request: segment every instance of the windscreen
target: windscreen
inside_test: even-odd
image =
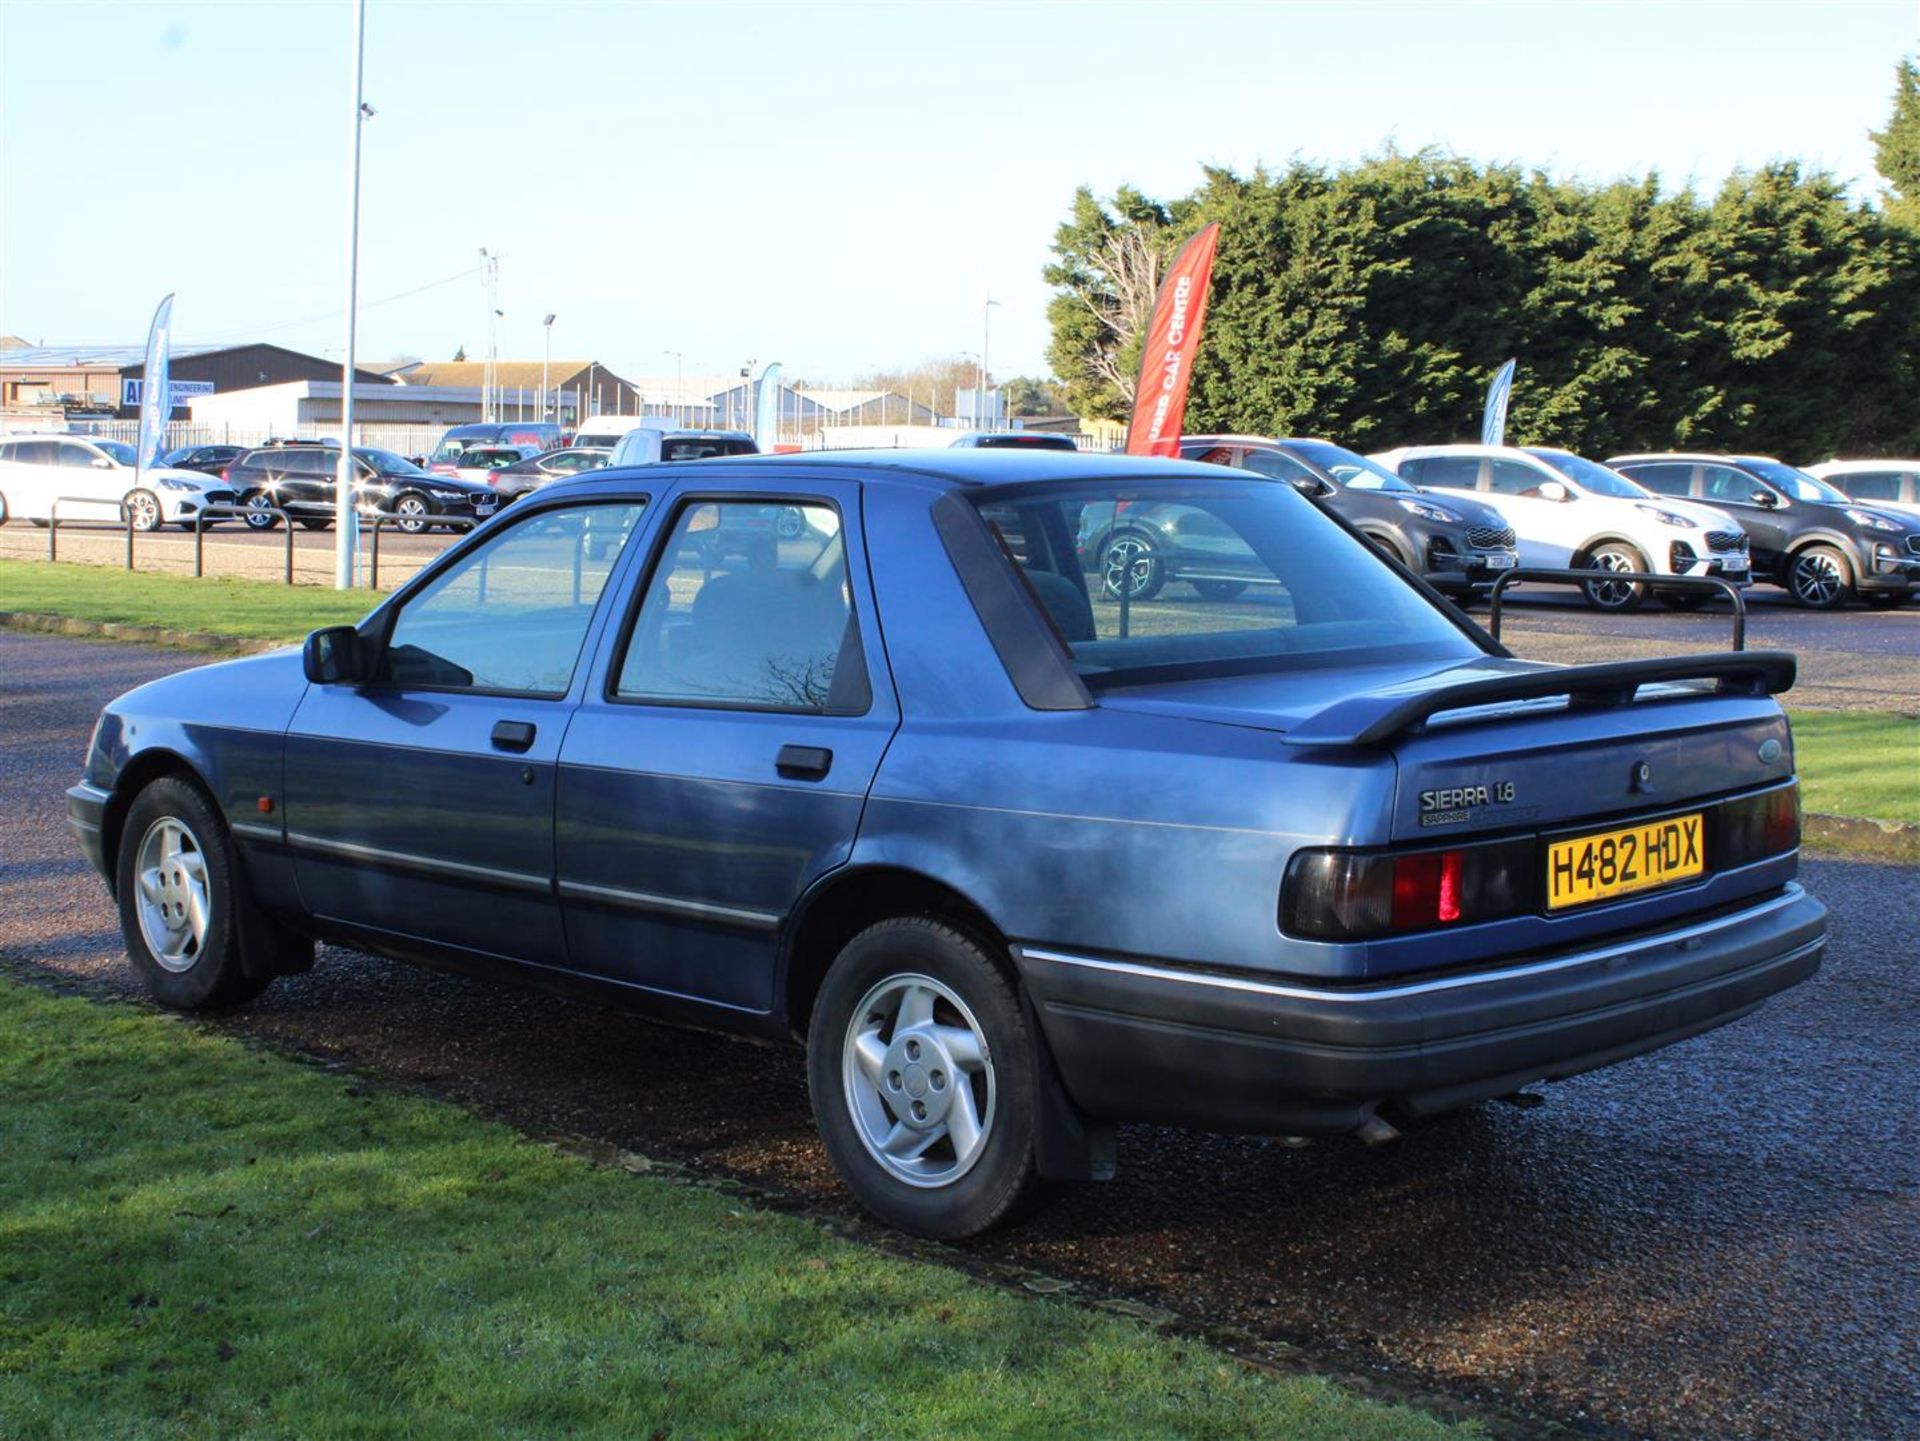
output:
[[[1358,541],[1290,487],[1234,481],[1206,483],[1171,481],[1118,484],[1053,483],[985,490],[971,498],[1089,685],[1097,689],[1183,678],[1411,658],[1468,658],[1480,652],[1466,636]]]
[[[1353,488],[1417,494],[1417,488],[1379,463],[1329,442],[1308,440],[1287,441],[1287,448],[1321,468],[1343,485]]]
[[[133,446],[120,441],[101,439],[94,439],[92,443],[101,451],[117,463],[126,466],[133,466],[137,464],[137,454]]]
[[[1607,467],[1568,452],[1541,448],[1529,449],[1528,453],[1542,460],[1590,493],[1619,499],[1644,500],[1649,498],[1649,492],[1635,482]]]
[[[393,452],[382,449],[356,447],[355,455],[370,466],[377,474],[407,476],[425,474],[408,459]]]

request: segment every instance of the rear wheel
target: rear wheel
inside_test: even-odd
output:
[[[1116,534],[1108,540],[1102,554],[1103,591],[1108,598],[1119,599],[1124,594],[1129,601],[1147,601],[1159,593],[1166,581],[1165,567],[1153,538],[1144,531],[1127,530]]]
[[[1844,605],[1853,589],[1851,569],[1844,555],[1832,546],[1814,545],[1800,552],[1791,559],[1787,579],[1787,587],[1794,601],[1804,608],[1819,610],[1836,609]]]
[[[246,975],[241,966],[236,922],[239,876],[226,828],[210,803],[194,786],[174,776],[152,781],[133,801],[120,835],[116,889],[123,936],[132,965],[157,1003],[172,1009],[205,1010],[240,1004],[261,993],[268,981]]]
[[[333,522],[324,518],[314,518],[300,517],[299,524],[304,528],[317,531],[323,531],[329,528]]]
[[[10,514],[5,495],[0,492],[0,526],[4,526],[10,518]]]
[[[162,508],[157,498],[151,491],[140,489],[129,493],[123,503],[127,514],[131,517],[133,529],[142,532],[151,532],[159,530],[163,524]]]
[[[1588,605],[1613,614],[1638,610],[1646,598],[1646,585],[1625,579],[1612,578],[1586,582],[1583,588]],[[1648,568],[1646,561],[1635,548],[1624,543],[1610,542],[1600,546],[1591,553],[1584,568],[1608,572],[1616,577],[1645,573]]]
[[[838,956],[824,982],[809,1027],[809,1082],[817,1121],[830,1158],[855,1199],[888,1224],[924,1237],[959,1238],[985,1231],[1009,1213],[1034,1181],[1035,1102],[1032,1044],[1013,985],[980,942],[950,926],[920,917],[880,922],[857,935]]]

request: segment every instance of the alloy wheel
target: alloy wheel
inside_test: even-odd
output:
[[[997,1092],[995,1072],[981,1025],[954,990],[924,974],[892,975],[873,987],[851,1014],[843,1048],[842,1089],[856,1132],[869,1154],[887,1173],[912,1186],[931,1189],[950,1185],[969,1172],[982,1155],[994,1121]]]
[[[1129,600],[1147,599],[1157,592],[1159,583],[1159,562],[1150,543],[1138,535],[1124,535],[1113,540],[1106,548],[1103,558],[1103,585],[1107,596],[1118,598],[1124,594]]]
[[[161,524],[161,510],[156,497],[145,491],[137,491],[128,497],[126,504],[135,530],[146,532],[159,529]]]
[[[1823,548],[1816,548],[1803,553],[1795,559],[1790,578],[1793,597],[1804,606],[1820,609],[1829,608],[1837,604],[1846,589],[1846,577],[1838,558]]]
[[[141,841],[134,872],[139,891],[137,902],[141,932],[156,963],[169,972],[186,972],[200,959],[212,911],[205,852],[191,830],[176,817],[163,816],[150,826]]]
[[[1602,610],[1623,610],[1635,608],[1643,598],[1644,593],[1640,584],[1624,579],[1606,579],[1587,582],[1582,587],[1591,604]],[[1609,573],[1613,576],[1630,576],[1644,573],[1634,556],[1618,547],[1605,547],[1591,557],[1588,568]]]

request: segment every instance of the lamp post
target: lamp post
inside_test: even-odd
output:
[[[676,361],[676,380],[673,404],[673,417],[676,425],[684,425],[685,421],[682,408],[684,404],[683,377],[683,352],[671,349],[663,349],[662,353],[672,356]]]
[[[983,346],[981,354],[980,371],[981,376],[979,405],[984,408],[987,404],[987,388],[990,383],[989,354],[990,336],[990,310],[1000,304],[989,295],[983,303]]]
[[[353,96],[350,183],[350,211],[345,355],[343,365],[341,401],[342,445],[335,497],[336,523],[335,589],[349,590],[354,587],[358,536],[357,515],[353,492],[354,470],[352,419],[355,366],[357,291],[357,255],[362,125],[370,110],[363,103],[365,0],[354,0],[354,37],[351,61]]]
[[[556,313],[548,313],[544,318],[545,346],[543,354],[541,405],[541,419],[545,420],[547,416],[549,371],[551,347],[551,329],[556,317]],[[557,421],[557,405],[554,412]]]

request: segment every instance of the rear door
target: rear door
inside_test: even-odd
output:
[[[803,490],[723,494],[683,489],[662,518],[649,573],[608,646],[607,664],[579,708],[560,756],[557,820],[558,879],[575,968],[658,992],[753,1013],[770,1011],[778,931],[802,892],[849,855],[868,790],[899,717],[884,661],[862,542],[857,483],[809,481]],[[798,516],[766,547],[711,543],[713,538],[741,534],[767,512]]]
[[[565,967],[567,950],[553,887],[554,765],[582,687],[591,641],[603,623],[601,599],[646,502],[611,499],[534,512],[463,553],[408,596],[393,618],[374,682],[310,686],[287,734],[284,818],[302,900],[314,915],[370,933],[550,967]]]

